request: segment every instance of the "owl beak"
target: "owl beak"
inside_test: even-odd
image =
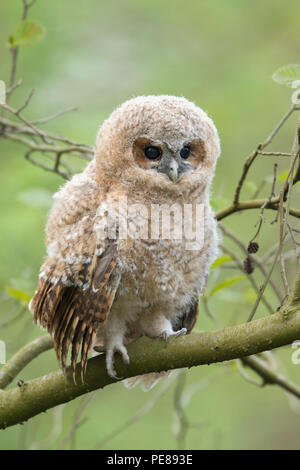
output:
[[[178,165],[176,161],[174,160],[173,159],[170,165],[168,175],[171,180],[174,184],[175,183],[178,181]]]

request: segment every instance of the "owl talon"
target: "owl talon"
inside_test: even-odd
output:
[[[184,335],[188,334],[187,333],[187,328],[184,327],[180,329],[181,330],[176,331],[174,336],[176,337]]]
[[[165,330],[163,331],[161,336],[166,343],[167,343],[170,337],[178,337],[187,333],[187,329],[185,328],[181,328],[180,330],[176,331],[171,331]]]
[[[114,379],[118,380],[122,380],[123,378],[117,376],[114,366],[114,355],[117,351],[121,354],[123,360],[127,366],[130,362],[130,359],[125,346],[122,344],[118,344],[111,347],[106,350],[106,366],[108,375]]]
[[[115,369],[113,367],[109,367],[111,368],[107,369],[108,375],[112,378],[116,380],[121,380],[124,378],[117,376]]]

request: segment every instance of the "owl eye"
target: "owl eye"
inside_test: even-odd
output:
[[[144,148],[144,153],[147,158],[151,160],[155,160],[159,158],[161,154],[161,150],[159,147],[153,146],[148,146]]]
[[[180,150],[180,154],[181,158],[186,159],[189,157],[190,153],[190,147],[187,145],[186,145]]]

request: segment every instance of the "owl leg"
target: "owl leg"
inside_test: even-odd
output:
[[[120,380],[121,378],[117,376],[114,365],[114,355],[117,351],[118,352],[120,353],[122,357],[124,362],[129,365],[130,360],[128,355],[127,350],[123,343],[119,342],[115,343],[111,344],[107,350],[106,351],[106,366],[108,374],[112,378]]]
[[[115,379],[121,379],[117,376],[114,365],[114,359],[115,353],[120,353],[124,362],[129,365],[130,360],[128,355],[127,350],[124,344],[124,340],[127,328],[125,323],[122,318],[117,315],[112,314],[107,321],[105,335],[105,340],[106,364],[107,372],[109,376]]]

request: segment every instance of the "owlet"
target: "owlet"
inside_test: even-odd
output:
[[[107,373],[115,378],[114,355],[119,352],[125,362],[130,363],[126,345],[142,335],[165,338],[189,333],[195,325],[198,312],[198,300],[205,287],[209,269],[217,254],[216,222],[209,203],[210,187],[220,149],[218,134],[212,121],[205,112],[184,98],[164,95],[137,97],[126,102],[113,112],[100,128],[96,141],[94,158],[82,173],[76,175],[54,195],[55,202],[49,216],[46,231],[47,258],[41,268],[37,290],[30,304],[35,322],[53,335],[55,351],[62,367],[65,371],[69,351],[71,367],[74,373],[79,351],[81,356],[80,368],[84,376],[89,352],[96,346],[96,350],[105,352]]]

